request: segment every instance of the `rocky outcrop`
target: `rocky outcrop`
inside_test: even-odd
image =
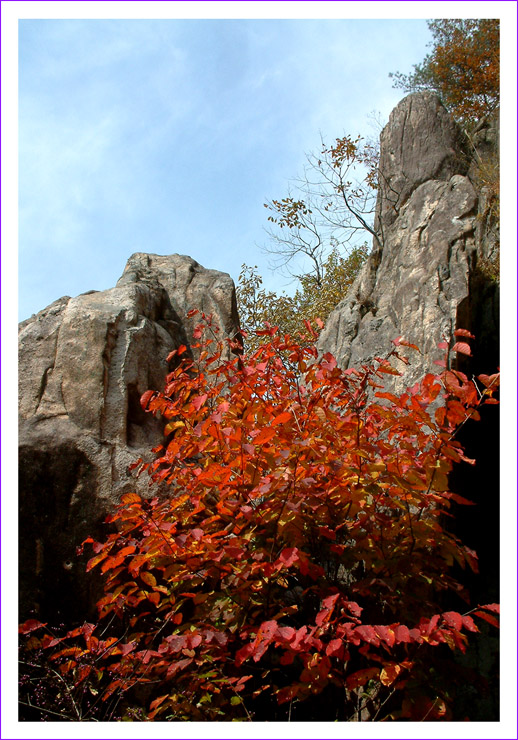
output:
[[[162,424],[141,409],[139,398],[148,389],[162,389],[168,368],[167,355],[181,344],[189,345],[196,318],[186,317],[191,308],[211,314],[227,336],[235,335],[238,330],[234,283],[227,274],[203,268],[191,258],[178,255],[163,256],[136,253],[129,260],[115,288],[100,292],[93,291],[74,298],[63,297],[19,325],[20,618],[30,613],[72,616],[84,612],[91,602],[90,583],[84,576],[84,562],[76,558],[76,546],[88,535],[99,531],[100,524],[121,494],[141,488],[146,492],[148,481],[137,481],[128,472],[128,466],[162,440]]]
[[[411,362],[410,366],[394,361],[402,376],[383,376],[384,388],[400,394],[427,373],[440,371],[434,362],[445,355],[437,346],[444,336],[450,340],[456,327],[468,329],[475,335],[472,358],[449,357],[467,376],[495,372],[499,364],[499,287],[498,274],[499,228],[497,202],[491,191],[498,182],[498,116],[482,121],[467,141],[436,96],[430,93],[415,93],[402,100],[391,115],[380,139],[380,184],[375,225],[377,235],[370,256],[340,304],[334,309],[319,339],[319,352],[332,352],[342,367],[357,367],[391,350],[392,340],[400,336],[419,347],[422,352],[405,351]],[[449,479],[453,490],[476,504],[462,509],[451,525],[464,543],[478,552],[480,573],[477,577],[463,576],[473,600],[498,601],[499,504],[498,497],[499,422],[497,405],[482,409],[482,421],[465,424],[457,437],[477,464],[456,466]]]
[[[377,234],[371,255],[345,297],[331,315],[319,341],[320,350],[332,352],[343,367],[356,366],[369,361],[390,349],[392,340],[400,336],[421,348],[421,355],[412,357],[412,364],[403,377],[390,379],[391,390],[401,391],[435,368],[432,361],[441,357],[436,347],[443,337],[450,338],[458,326],[472,330],[478,342],[474,355],[491,361],[491,369],[497,364],[498,291],[494,281],[484,276],[479,266],[494,248],[497,234],[489,241],[483,194],[477,186],[471,145],[433,93],[415,93],[403,99],[393,112],[381,136],[379,182],[375,230]]]

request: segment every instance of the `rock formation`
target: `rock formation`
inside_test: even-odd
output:
[[[20,617],[24,618],[33,610],[45,614],[73,616],[84,613],[91,601],[89,580],[84,577],[84,561],[76,558],[76,548],[87,535],[98,533],[101,522],[122,493],[149,486],[147,480],[136,481],[127,471],[129,465],[162,439],[162,425],[140,407],[139,398],[147,389],[162,388],[168,369],[167,355],[181,344],[189,344],[195,318],[187,318],[188,311],[195,308],[213,316],[226,335],[234,335],[238,329],[234,283],[227,274],[203,268],[191,258],[178,255],[162,256],[138,253],[131,256],[116,287],[102,292],[93,291],[74,298],[63,297],[19,325]]]
[[[395,338],[401,336],[421,349],[421,354],[407,350],[411,364],[394,363],[403,376],[384,376],[385,389],[400,393],[427,374],[440,369],[433,363],[445,355],[436,345],[445,337],[450,340],[456,328],[469,329],[475,336],[472,358],[450,357],[465,374],[495,373],[499,364],[499,351],[498,214],[492,213],[486,174],[490,167],[498,168],[498,117],[480,122],[468,141],[435,95],[427,92],[409,95],[397,105],[381,135],[379,182],[375,229],[378,236],[368,259],[342,301],[331,314],[318,342],[320,351],[333,353],[342,367],[360,366],[389,351]],[[478,551],[480,574],[468,584],[474,600],[498,601],[498,548],[499,514],[498,491],[499,426],[497,405],[483,409],[482,422],[467,424],[458,437],[477,464],[457,466],[450,477],[452,489],[479,505],[461,508],[453,527],[464,543]]]
[[[412,365],[403,378],[391,380],[392,389],[400,391],[434,369],[433,361],[442,355],[435,349],[443,336],[450,338],[457,327],[470,329],[477,337],[476,356],[491,360],[493,370],[497,362],[498,296],[495,282],[485,278],[479,267],[496,251],[498,235],[485,216],[486,200],[476,181],[476,168],[470,143],[434,94],[426,92],[408,95],[396,107],[381,135],[380,148],[379,188],[375,223],[376,239],[370,256],[348,293],[330,316],[319,341],[320,350],[331,352],[343,367],[357,366],[390,349],[392,340],[401,335],[420,348],[422,355],[412,358]],[[489,125],[479,133],[478,149],[483,153],[494,148],[494,130]]]

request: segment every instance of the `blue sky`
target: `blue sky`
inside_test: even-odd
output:
[[[258,265],[267,286],[281,290],[287,279],[269,271],[269,258],[259,248],[267,242],[265,199],[285,196],[289,180],[301,171],[307,152],[318,149],[321,133],[330,140],[345,133],[374,135],[369,114],[377,110],[385,120],[402,95],[392,87],[389,71],[408,71],[424,57],[430,36],[425,20],[118,20],[19,20],[19,320],[26,318],[60,297],[113,286],[134,251],[188,254],[206,267],[229,272],[237,281],[242,263]]]

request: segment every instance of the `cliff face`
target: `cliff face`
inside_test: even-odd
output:
[[[496,284],[484,276],[479,266],[494,252],[498,235],[485,217],[485,193],[476,190],[474,157],[466,139],[436,96],[431,93],[417,93],[404,98],[393,112],[381,136],[379,186],[375,227],[379,237],[369,258],[347,294],[331,315],[319,341],[321,351],[332,352],[343,367],[357,366],[390,349],[392,340],[401,335],[421,349],[421,355],[412,357],[412,364],[401,379],[391,380],[391,388],[400,392],[433,369],[433,361],[442,355],[435,349],[443,337],[450,338],[457,327],[470,329],[477,337],[476,355],[497,364],[498,298]],[[488,136],[481,131],[478,137],[491,147]]]
[[[422,352],[405,351],[412,364],[393,363],[403,375],[384,377],[385,389],[400,393],[427,374],[439,371],[433,360],[444,358],[444,351],[436,348],[443,337],[450,339],[457,328],[469,329],[475,336],[472,358],[451,358],[466,375],[496,372],[499,362],[499,286],[495,278],[499,240],[498,219],[491,211],[484,171],[498,162],[498,118],[481,122],[468,142],[435,95],[420,92],[404,98],[392,113],[380,141],[380,181],[375,228],[380,238],[347,294],[330,316],[318,342],[319,351],[333,353],[342,367],[357,367],[392,349],[392,340],[400,336],[419,347]],[[499,426],[497,405],[482,409],[482,421],[465,425],[458,436],[469,456],[477,461],[475,466],[457,465],[449,479],[453,490],[477,504],[454,512],[457,519],[451,524],[464,543],[478,552],[480,575],[468,583],[473,599],[498,600],[499,500]]]
[[[87,536],[96,532],[105,516],[124,492],[149,489],[147,480],[137,481],[127,473],[128,466],[142,455],[149,455],[150,448],[162,441],[162,424],[140,408],[139,397],[150,388],[162,388],[168,370],[167,355],[181,344],[189,345],[195,318],[187,318],[187,311],[196,308],[211,314],[227,335],[234,335],[238,329],[234,283],[228,275],[204,268],[190,258],[178,255],[164,256],[136,253],[129,260],[117,286],[109,290],[62,298],[19,326],[20,605],[22,618],[33,608],[45,613],[81,613],[90,603],[88,579],[84,579],[84,562],[76,558],[76,547]]]

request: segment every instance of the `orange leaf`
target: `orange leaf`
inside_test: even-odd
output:
[[[21,634],[27,634],[33,631],[42,627],[46,626],[46,623],[42,623],[34,619],[30,619],[25,622],[19,626],[18,631]]]
[[[134,493],[126,493],[128,494],[124,494],[121,498],[121,503],[124,505],[129,505],[135,503],[141,503],[141,498],[138,494]]]
[[[275,426],[280,424],[284,424],[289,421],[290,421],[292,417],[290,412],[283,412],[274,418],[270,424],[270,426]]]
[[[276,430],[270,427],[266,427],[259,432],[259,434],[255,436],[253,440],[254,444],[264,444],[270,441],[276,434]]]
[[[156,392],[152,390],[147,390],[141,397],[140,401],[141,407],[145,410],[147,410],[149,402]]]
[[[381,683],[387,686],[392,685],[396,680],[401,672],[401,666],[395,663],[389,663],[384,666],[381,671],[380,676]]]
[[[102,552],[92,558],[87,562],[86,569],[87,573],[89,571],[99,563],[107,557],[107,553]]]
[[[174,422],[169,422],[164,429],[164,435],[166,436],[173,432],[175,430],[181,428],[185,426],[185,423],[182,421],[176,421]]]
[[[156,578],[150,573],[146,571],[140,574],[141,580],[147,585],[152,587],[152,588],[156,586],[157,585]]]

